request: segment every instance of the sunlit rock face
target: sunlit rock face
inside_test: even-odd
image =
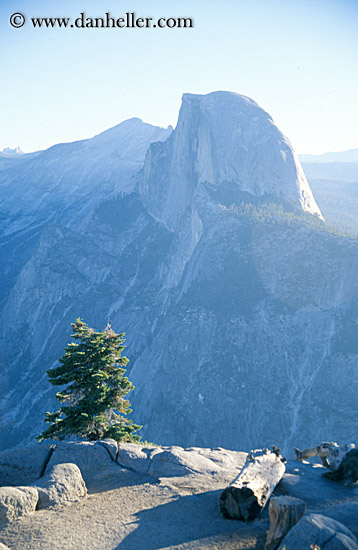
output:
[[[81,206],[89,205],[85,216],[65,223],[69,211],[77,208],[69,195],[60,218],[54,205],[46,207],[51,222],[42,223],[29,206],[28,223],[20,232],[10,233],[17,216],[4,221],[3,245],[9,258],[3,273],[8,285],[2,294],[1,335],[1,446],[11,446],[42,431],[44,413],[55,408],[54,389],[48,384],[45,370],[55,365],[70,337],[70,322],[80,316],[97,329],[105,328],[109,317],[115,330],[127,332],[128,375],[136,387],[131,397],[134,421],[143,425],[143,438],[163,444],[246,449],[269,446],[272,442],[289,452],[293,445],[304,448],[323,440],[352,441],[357,434],[357,371],[358,241],[328,232],[291,147],[267,114],[251,100],[231,93],[219,92],[203,96],[185,94],[176,130],[149,146],[143,168],[131,179],[123,180],[119,189],[110,178],[101,197],[82,195]],[[107,170],[109,161],[104,159],[97,164]],[[22,225],[27,210],[23,204]]]
[[[232,183],[239,190],[257,197],[270,196],[289,201],[296,207],[322,218],[321,213],[314,199],[297,157],[290,143],[273,122],[272,118],[252,100],[244,96],[228,92],[215,92],[207,95],[184,94],[177,127],[167,142],[151,148],[146,160],[143,177],[140,184],[140,194],[149,211],[162,220],[171,228],[177,228],[186,209],[192,205],[193,196],[199,184],[205,183],[214,188],[219,188],[225,184]]]

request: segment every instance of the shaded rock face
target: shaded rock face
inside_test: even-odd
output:
[[[328,479],[335,481],[341,482],[351,486],[358,485],[358,449],[352,449],[345,455],[343,459],[338,468],[332,471],[327,472],[324,476]]]
[[[16,230],[23,231],[27,225],[28,237],[35,225],[39,228],[40,222],[58,221],[77,227],[88,215],[96,203],[112,192],[121,192],[127,189],[130,178],[141,169],[150,142],[166,139],[171,134],[171,127],[167,129],[160,128],[144,123],[139,118],[132,118],[90,139],[76,142],[59,144],[39,153],[26,155],[22,159],[11,162],[8,169],[1,172],[0,184],[1,194],[2,234],[14,238]]]
[[[292,446],[308,447],[312,440],[353,441],[357,430],[357,368],[358,242],[327,232],[301,175],[301,168],[289,144],[267,114],[248,98],[222,92],[203,96],[185,95],[177,128],[166,141],[151,144],[142,170],[137,176],[117,189],[115,181],[109,178],[101,198],[82,189],[81,206],[84,217],[72,217],[79,204],[68,193],[62,211],[48,203],[44,209],[54,223],[38,221],[32,209],[24,204],[20,231],[15,216],[3,215],[4,247],[9,261],[3,265],[5,286],[2,296],[0,326],[1,447],[9,447],[42,431],[45,411],[56,408],[55,391],[48,383],[45,371],[55,365],[69,339],[71,322],[79,316],[100,331],[110,318],[114,330],[127,332],[128,375],[137,388],[130,396],[136,422],[144,425],[143,437],[161,444],[245,449],[267,447],[274,443],[286,451]],[[29,184],[28,194],[37,192],[37,186]]]
[[[343,524],[350,529],[357,539],[358,535],[358,524],[357,520],[358,514],[358,502],[349,502],[351,503],[346,503],[332,507],[324,514],[338,521]]]
[[[143,123],[140,119],[135,118],[123,122],[91,139],[71,143],[59,144],[41,152],[30,154],[14,159],[3,159],[9,161],[0,166],[0,245],[1,254],[0,273],[2,283],[0,289],[0,308],[6,301],[10,291],[25,265],[43,241],[43,233],[50,224],[59,224],[77,231],[89,221],[98,202],[114,193],[121,193],[131,188],[130,179],[142,167],[148,146],[154,141],[166,139],[171,132],[171,128],[165,129]]]
[[[334,520],[319,514],[311,514],[302,518],[289,532],[279,547],[279,550],[305,550],[315,543],[319,548],[323,548],[331,550],[358,550],[357,542],[352,532],[342,524]]]
[[[5,486],[13,486],[28,485],[41,476],[52,453],[51,443],[47,441],[37,445],[32,445],[19,448],[15,451],[12,449],[7,450],[0,453],[0,487]]]
[[[14,445],[23,438],[18,432],[22,423],[28,421],[27,432],[33,420],[25,419],[27,407],[41,408],[31,417],[43,416],[46,399],[43,394],[48,388],[44,372],[49,356],[41,366],[36,358],[53,346],[46,340],[53,331],[46,329],[47,336],[43,333],[44,325],[55,323],[60,327],[75,293],[79,296],[90,291],[88,276],[95,271],[97,282],[106,278],[109,269],[102,265],[103,255],[108,256],[102,246],[87,238],[80,240],[85,228],[99,202],[108,196],[132,189],[131,178],[142,167],[147,149],[151,142],[165,139],[173,130],[155,127],[136,119],[130,119],[91,139],[73,143],[60,144],[45,151],[26,155],[18,159],[6,159],[6,163],[0,166],[0,279],[0,311],[1,325],[0,378],[2,382],[1,398],[6,395],[0,407],[7,417],[0,432],[0,448]],[[10,352],[21,324],[14,308],[19,299],[25,309],[22,313],[25,317],[24,332],[14,349]],[[62,354],[63,338],[67,339],[69,333],[65,328],[56,351],[50,350],[51,362]],[[48,298],[52,303],[54,316],[46,321]],[[54,287],[68,276],[68,283],[58,292]],[[77,250],[68,251],[71,238],[73,246],[78,243]],[[17,360],[24,361],[25,369],[18,368]],[[32,395],[28,394],[27,389],[31,385],[33,389]],[[88,243],[93,251],[89,255],[87,249]],[[57,260],[52,256],[56,248]],[[74,260],[69,268],[70,256]],[[84,270],[78,269],[82,263]]]

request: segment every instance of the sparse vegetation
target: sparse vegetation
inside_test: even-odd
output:
[[[233,203],[228,207],[222,204],[218,205],[224,210],[237,216],[250,218],[256,222],[277,224],[276,223],[284,224],[288,226],[303,226],[316,231],[322,231],[340,236],[348,237],[357,239],[358,235],[348,233],[325,223],[316,216],[294,209],[285,209],[281,203],[267,202],[262,202],[255,204],[243,201],[238,205]]]

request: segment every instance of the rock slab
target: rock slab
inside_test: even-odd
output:
[[[51,452],[51,443],[47,442],[39,444],[35,444],[14,449],[0,452],[0,486],[20,486],[32,483],[40,477],[43,468]]]
[[[357,501],[353,502],[348,502],[338,505],[332,507],[324,511],[325,515],[343,524],[352,531],[356,538],[358,538],[358,502]]]
[[[76,441],[57,442],[55,449],[47,466],[46,472],[55,465],[60,464],[68,464],[66,463],[76,464],[80,470],[85,481],[86,481],[87,477],[92,475],[102,468],[111,464],[113,460],[112,461],[111,453],[103,445],[98,442]]]
[[[123,467],[145,474],[157,477],[178,477],[186,475],[205,476],[214,481],[222,480],[229,482],[235,477],[245,464],[247,453],[217,448],[213,449],[192,447],[184,448],[178,446],[158,447],[143,446],[135,444],[126,444],[118,444],[118,449],[117,464]]]

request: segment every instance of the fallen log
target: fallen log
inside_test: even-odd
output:
[[[270,526],[265,546],[265,550],[276,550],[285,536],[289,531],[302,517],[305,513],[306,509],[306,505],[304,501],[293,497],[285,496],[278,497],[272,497],[270,500],[269,512],[270,522]]]
[[[340,446],[332,440],[330,443],[325,442],[310,448],[302,450],[294,448],[295,455],[297,460],[305,460],[314,456],[318,456],[323,466],[331,470],[337,470],[347,454],[357,447],[352,443]]]
[[[304,450],[294,449],[297,460],[304,460],[314,456],[318,456],[323,466],[330,471],[322,475],[326,478],[344,483],[348,485],[354,485],[358,483],[358,450],[354,444],[348,444],[341,446],[334,442],[324,443]]]
[[[321,444],[314,447],[303,450],[301,450],[294,448],[296,459],[301,461],[314,456],[318,456],[323,466],[331,470],[336,470],[342,461],[345,456],[350,450],[355,449],[355,444],[347,444],[343,446],[339,446],[336,442],[325,442]]]
[[[284,459],[280,456],[280,450],[274,447],[272,452],[267,449],[252,451],[247,458],[246,463],[238,475],[233,481],[221,494],[219,500],[219,506],[221,512],[225,518],[236,519],[243,521],[251,521],[258,517],[264,508],[274,489],[282,477],[285,471]]]

